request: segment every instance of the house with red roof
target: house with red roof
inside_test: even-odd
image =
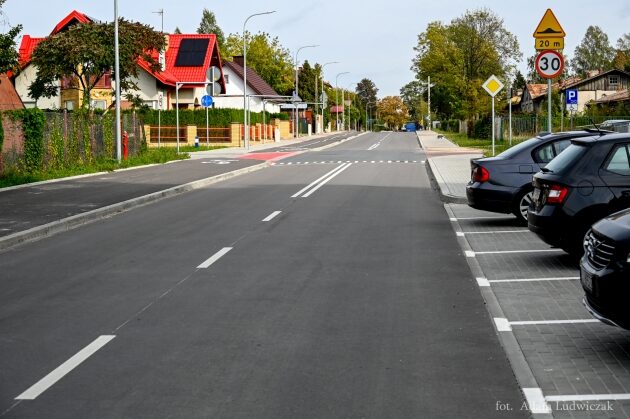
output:
[[[0,110],[6,110],[23,109],[24,106],[19,96],[15,90],[13,85],[6,74],[2,74],[0,77]]]
[[[215,106],[219,108],[224,108],[243,109],[244,79],[244,61],[243,56],[234,56],[232,60],[223,62],[223,70],[225,86],[225,94],[214,98]],[[247,67],[247,93],[249,96],[249,105],[251,112],[263,112],[263,107],[266,112],[277,113],[281,112],[280,103],[288,102],[287,98],[280,98],[277,92],[252,69]]]
[[[176,107],[193,109],[200,106],[201,97],[206,93],[206,83],[210,82],[210,70],[213,66],[220,73],[214,91],[221,93],[225,92],[221,59],[214,34],[165,34],[167,45],[164,52],[155,52],[154,58],[162,65],[160,71],[151,71],[149,64],[141,59],[138,63],[140,70],[138,78],[134,81],[139,89],[122,94],[130,93],[137,97],[146,105],[154,109],[172,109]],[[32,54],[39,42],[46,38],[35,38],[25,34],[22,40],[19,52],[20,58],[20,72],[14,76],[15,87],[25,106],[46,109],[73,109],[79,107],[82,100],[81,93],[75,86],[73,80],[59,80],[59,95],[49,99],[43,98],[36,101],[28,95],[28,88],[37,75],[37,69],[31,62]],[[106,74],[91,93],[91,107],[104,109],[112,105],[112,92],[113,82],[110,76]],[[73,11],[55,26],[50,36],[58,34],[73,25],[95,22],[95,20],[80,12]],[[121,104],[123,108],[131,106],[130,102],[122,99]]]

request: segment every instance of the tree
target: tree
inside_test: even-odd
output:
[[[379,101],[377,108],[381,118],[388,127],[395,128],[402,126],[409,118],[409,113],[408,109],[399,96],[388,96]]]
[[[605,71],[612,68],[615,51],[611,45],[606,34],[597,26],[589,26],[581,43],[575,48],[574,55],[572,62],[572,68],[577,75],[584,77],[589,71],[596,70]]]
[[[216,22],[216,18],[214,13],[205,8],[204,7],[202,18],[199,26],[197,30],[197,34],[215,34],[220,49],[225,42],[225,37],[223,32]]]
[[[310,63],[306,60],[299,71],[298,86],[299,87],[298,91],[299,95],[304,102],[315,103],[315,92],[316,72],[315,68],[311,67]]]
[[[10,28],[6,34],[0,34],[0,74],[7,72],[7,71],[16,69],[18,65],[18,53],[15,47],[16,46],[15,39],[22,29],[22,25],[17,25],[16,27]],[[0,0],[0,16],[3,16],[1,9],[6,0]]]
[[[364,106],[367,105],[369,109],[374,109],[376,105],[377,101],[377,97],[378,89],[373,81],[367,78],[363,78],[357,85],[356,88],[356,92],[360,100]]]
[[[622,35],[622,37],[618,39],[617,44],[616,54],[613,63],[614,67],[626,71],[630,71],[630,33]]]
[[[248,33],[247,60],[247,66],[251,68],[277,92],[282,95],[290,95],[294,88],[293,63],[289,50],[283,47],[280,43],[277,37],[271,38],[268,33],[260,32],[254,36]],[[226,60],[233,56],[243,55],[243,36],[240,34],[230,34],[226,40],[223,50]]]
[[[427,90],[420,81],[414,79],[414,81],[407,83],[404,87],[399,90],[404,104],[408,107],[411,118],[415,121],[422,121],[423,116],[427,114],[427,104],[423,99],[423,93]]]
[[[182,33],[179,27],[176,27],[174,31],[174,34],[182,34]]]
[[[527,83],[524,77],[520,71],[516,71],[514,78],[512,82],[512,87],[514,91],[518,90],[519,89],[525,89]]]
[[[437,109],[437,113],[443,117],[476,118],[481,112],[488,113],[490,106],[490,98],[482,90],[481,85],[492,73],[498,77],[505,77],[512,72],[521,56],[518,42],[515,36],[505,29],[503,21],[487,8],[467,12],[462,17],[455,19],[448,25],[438,22],[429,23],[426,30],[418,36],[418,43],[414,50],[418,53],[413,61],[412,70],[416,72],[416,80],[425,80],[429,75],[436,86],[432,91],[432,103]]]
[[[33,98],[57,96],[59,80],[72,79],[83,95],[83,107],[89,108],[91,92],[104,75],[112,71],[115,59],[114,48],[114,27],[113,23],[89,23],[74,25],[66,31],[59,33],[40,42],[33,53],[32,62],[38,69],[36,78],[28,89]],[[150,55],[154,51],[159,51],[165,47],[165,40],[163,35],[146,25],[120,19],[119,26],[120,77],[122,91],[137,88],[131,79],[138,76],[139,67],[137,61],[143,58],[155,72],[159,69],[159,63]]]

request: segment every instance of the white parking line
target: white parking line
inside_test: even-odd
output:
[[[545,398],[540,388],[524,388],[522,389],[527,402],[527,406],[532,414],[548,414],[552,412],[549,406],[546,402]]]
[[[534,278],[512,279],[508,279],[490,280],[489,283],[509,283],[530,282],[534,282],[557,281],[561,281],[576,280],[581,279],[578,277],[550,277],[546,278]]]
[[[204,262],[197,267],[197,269],[205,269],[212,265],[213,264],[226,254],[234,248],[231,247],[225,247],[216,253]]]
[[[520,250],[498,251],[483,251],[477,252],[467,251],[467,257],[474,257],[477,255],[501,254],[509,254],[532,253],[546,253],[563,252],[563,249],[534,249],[532,250]],[[472,254],[471,256],[468,256],[468,252]]]
[[[65,362],[28,389],[14,399],[18,400],[33,400],[61,379],[109,342],[117,336],[114,335],[104,335],[99,337]]]
[[[559,320],[547,320],[525,321],[509,321],[505,318],[494,318],[495,323],[496,327],[499,332],[505,332],[512,331],[512,326],[525,326],[548,325],[578,324],[600,323],[600,321],[595,319],[581,319]]]
[[[268,222],[270,221],[280,214],[281,214],[282,211],[276,211],[272,213],[264,219],[263,218],[262,222]]]
[[[609,401],[614,400],[618,401],[625,400],[630,400],[630,394],[593,394],[591,395],[564,395],[546,396],[545,399],[549,402],[560,402],[583,401]]]
[[[519,230],[503,230],[483,231],[478,231],[468,232],[462,233],[465,235],[486,234],[503,234],[520,233],[529,232],[529,230],[527,229],[521,229]]]
[[[490,280],[489,282],[487,278],[480,277],[477,277],[476,279],[479,286],[482,287],[489,287],[490,285]]]
[[[464,220],[474,220],[493,219],[498,219],[496,220],[503,219],[511,219],[507,217],[495,216],[481,216],[479,217],[456,217],[450,218],[451,221]]]

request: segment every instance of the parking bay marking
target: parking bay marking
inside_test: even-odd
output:
[[[117,336],[114,335],[104,335],[99,337],[65,362],[14,399],[18,400],[33,400],[61,379]]]
[[[498,251],[483,251],[479,252],[471,251],[465,251],[465,256],[469,258],[473,258],[478,255],[501,254],[510,254],[533,253],[545,253],[560,252],[564,251],[561,249],[535,249],[531,250],[520,250]]]
[[[509,321],[505,318],[494,318],[495,323],[496,327],[499,332],[505,332],[512,331],[512,326],[522,326],[545,325],[577,324],[600,323],[600,321],[595,319],[582,319],[562,320],[518,321]]]
[[[522,229],[520,230],[501,230],[485,231],[463,232],[457,232],[456,235],[460,237],[462,237],[466,235],[485,234],[502,234],[521,233],[525,233],[530,231],[526,229]]]

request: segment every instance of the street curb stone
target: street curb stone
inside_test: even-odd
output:
[[[256,165],[180,185],[146,195],[141,196],[83,213],[38,226],[0,238],[0,252],[10,249],[21,244],[38,240],[102,219],[145,205],[149,204],[222,181],[268,167],[269,163],[265,162]]]

